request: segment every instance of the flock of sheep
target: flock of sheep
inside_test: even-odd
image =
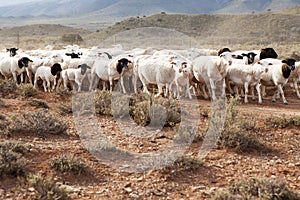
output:
[[[47,46],[45,50],[36,50],[24,51],[20,49],[12,48],[3,50],[0,54],[0,75],[6,79],[12,78],[18,84],[28,82],[38,89],[41,78],[44,92],[49,92],[61,87],[68,88],[69,83],[75,91],[81,92],[83,80],[88,80],[89,90],[96,90],[101,82],[103,90],[107,88],[106,84],[109,83],[109,88],[112,92],[115,80],[120,80],[122,92],[126,94],[130,90],[124,82],[129,80],[135,93],[142,91],[150,94],[149,84],[156,85],[158,89],[156,97],[162,95],[166,97],[171,96],[178,98],[184,96],[191,99],[193,94],[197,95],[201,94],[206,98],[215,100],[219,97],[224,98],[226,94],[226,89],[231,93],[244,93],[244,102],[248,103],[248,92],[250,87],[252,94],[252,98],[255,99],[255,87],[258,97],[258,102],[262,104],[262,96],[266,95],[265,87],[277,87],[276,91],[272,98],[274,102],[277,96],[281,95],[283,102],[288,103],[284,95],[283,87],[290,79],[299,99],[300,95],[297,83],[300,79],[300,62],[292,59],[279,60],[277,54],[273,48],[264,48],[260,50],[246,51],[242,50],[233,52],[228,48],[216,50],[191,48],[186,50],[155,49],[155,48],[124,50],[120,44],[110,48],[103,48],[95,47],[83,49],[76,45],[67,45],[65,49],[55,50],[51,46]]]

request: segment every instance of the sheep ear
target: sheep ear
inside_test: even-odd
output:
[[[80,68],[82,66],[80,65],[77,67]]]

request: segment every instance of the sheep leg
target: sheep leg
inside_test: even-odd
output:
[[[121,83],[121,86],[124,94],[126,94],[126,90],[124,84],[124,78],[122,75],[120,79]]]
[[[186,95],[189,99],[193,99],[192,98],[190,91],[190,86],[188,83],[186,86]]]
[[[163,86],[165,85],[161,84],[158,84],[158,92],[155,96],[155,98],[159,97],[162,93],[163,95]]]
[[[299,93],[297,81],[294,81],[294,87],[296,91],[297,97],[300,98],[300,93]]]
[[[285,97],[283,89],[281,84],[279,84],[278,87],[278,89],[282,97],[283,101],[284,104],[288,104],[288,102]]]
[[[225,88],[226,90],[226,84],[225,79],[223,79],[222,84],[222,89],[221,98],[225,98],[226,97],[226,93]]]
[[[142,83],[143,87],[143,92],[148,94],[149,96],[150,94],[150,93],[147,87],[146,82],[146,81],[143,76],[140,76],[140,79]]]
[[[43,81],[44,92],[47,92],[46,83],[46,81]]]
[[[76,91],[80,92],[81,90],[82,84],[80,80],[76,79],[75,82],[77,84],[78,88],[78,90]]]
[[[205,84],[202,84],[201,88],[202,86],[202,89],[203,95],[205,99],[208,99],[209,97],[206,91],[206,87]]]
[[[211,79],[209,79],[211,90],[211,97],[214,102],[216,100],[216,96],[215,93],[216,87],[214,81]]]
[[[248,89],[249,85],[248,82],[245,82],[244,85],[245,93],[244,98],[244,102],[247,103],[248,103]]]
[[[260,87],[261,85],[259,82],[256,86],[256,88],[258,95],[258,100],[259,98],[258,103],[261,104],[262,103],[262,99]],[[254,92],[253,93],[254,95]]]

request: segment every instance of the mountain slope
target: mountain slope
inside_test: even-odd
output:
[[[113,18],[156,14],[161,12],[194,14],[215,13],[248,13],[265,11],[269,9],[276,10],[293,7],[299,5],[300,5],[300,0],[263,0],[265,1],[257,0],[150,0],[91,0],[87,1],[83,0],[40,0],[35,2],[19,4],[11,6],[0,7],[0,16],[5,17],[14,16],[12,17],[31,16],[40,16],[63,17],[69,16],[73,17],[84,16],[89,16],[91,15],[99,18],[108,16]]]

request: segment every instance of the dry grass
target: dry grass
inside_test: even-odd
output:
[[[250,179],[240,181],[235,183],[227,188],[228,189],[218,191],[212,199],[217,200],[240,200],[247,199],[251,200],[258,199],[271,200],[275,199],[282,200],[296,200],[300,198],[300,194],[295,192],[291,190],[287,187],[286,183],[277,180],[267,179],[250,178]]]

